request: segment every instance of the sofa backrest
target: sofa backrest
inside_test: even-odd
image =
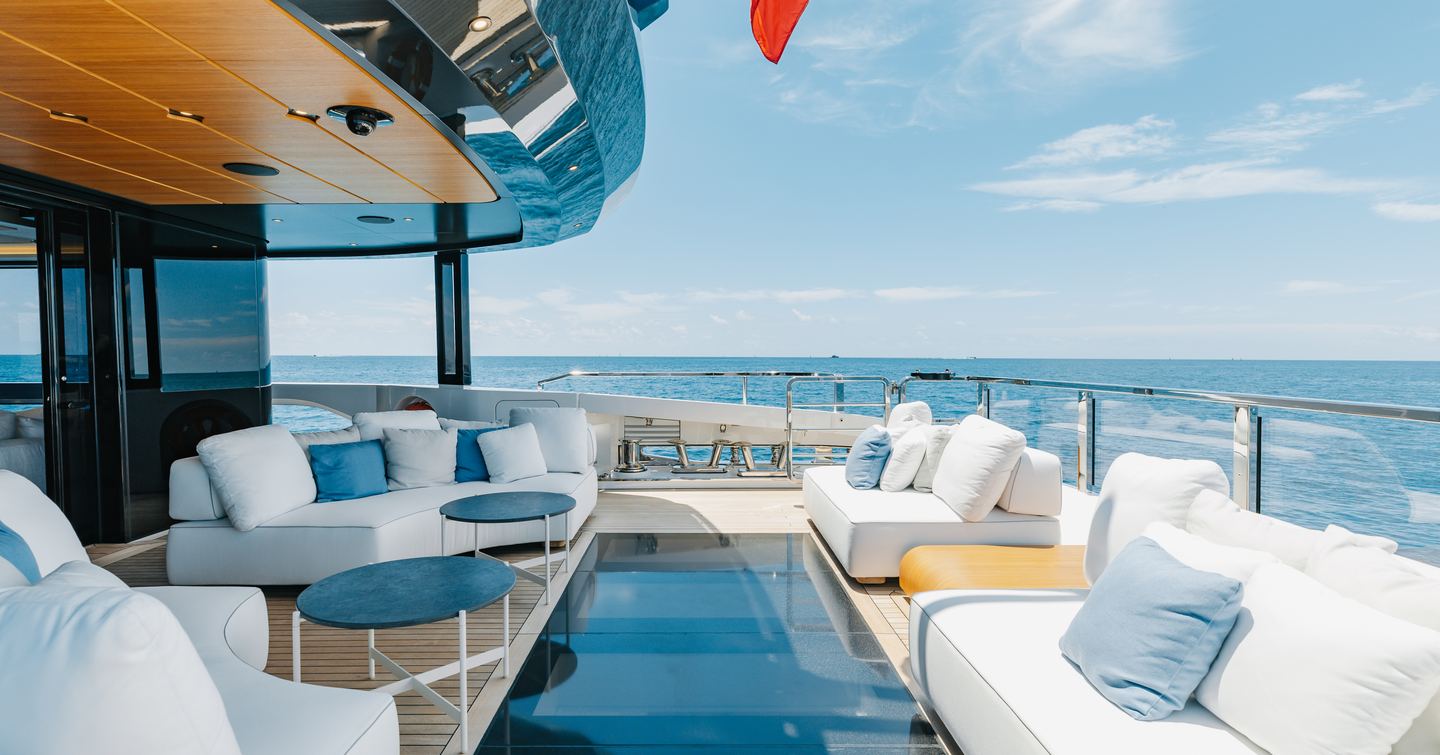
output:
[[[30,481],[12,471],[0,470],[0,521],[23,538],[34,556],[40,575],[45,576],[64,563],[75,560],[89,561],[88,556],[68,520],[58,506]]]
[[[1057,516],[1061,513],[1063,496],[1063,477],[1060,459],[1053,454],[1027,447],[1018,461],[1007,486],[997,506],[1012,513],[1041,516]]]

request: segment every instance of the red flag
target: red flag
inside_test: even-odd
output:
[[[751,0],[751,18],[753,34],[765,58],[777,64],[800,17],[806,8],[809,0]]]

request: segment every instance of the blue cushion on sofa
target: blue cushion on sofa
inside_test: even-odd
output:
[[[32,584],[39,582],[41,578],[38,566],[31,548],[20,535],[0,522],[0,557],[10,562],[20,574]]]
[[[861,432],[848,453],[845,466],[845,476],[848,483],[856,489],[870,489],[877,486],[892,449],[892,441],[889,432],[877,424]]]
[[[463,428],[458,430],[455,482],[485,481],[489,479],[489,472],[477,441],[479,435],[497,430],[504,429],[503,427],[487,427],[483,428]]]
[[[1215,660],[1238,615],[1244,585],[1236,579],[1183,565],[1150,537],[1138,537],[1121,550],[1095,584],[1060,641],[1060,648],[1100,693],[1131,716],[1141,720],[1160,720],[1183,708]]]
[[[379,440],[358,441],[360,442],[317,445],[311,447],[311,467],[316,479],[317,493],[316,502],[328,502],[346,500],[382,494],[388,491],[383,443]]]

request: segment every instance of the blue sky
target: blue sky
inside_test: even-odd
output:
[[[744,0],[679,1],[643,35],[648,104],[647,150],[634,191],[588,235],[544,249],[472,257],[474,351],[479,354],[563,354],[1309,358],[1440,359],[1440,6],[1432,2],[1183,2],[1176,0],[822,0],[812,3],[779,67],[763,60],[750,37]],[[428,260],[271,264],[273,347],[276,353],[433,354]]]

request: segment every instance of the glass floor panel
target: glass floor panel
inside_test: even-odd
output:
[[[599,534],[581,557],[572,562],[576,571],[534,649],[519,667],[513,688],[479,744],[478,753],[778,753],[944,753],[936,736],[851,603],[842,584],[809,535]]]

